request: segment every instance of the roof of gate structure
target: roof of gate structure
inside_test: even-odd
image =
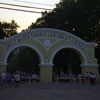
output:
[[[50,40],[50,38],[54,39],[52,38],[57,39],[64,40],[69,42],[76,43],[79,47],[82,43],[82,45],[87,46],[93,46],[97,45],[94,43],[86,42],[80,38],[72,34],[71,33],[56,29],[48,28],[38,28],[34,29],[22,32],[18,34],[12,36],[7,39],[3,40],[0,40],[1,43],[5,42],[8,41],[6,42],[11,41],[12,42],[13,40],[13,43],[17,43],[15,42],[20,41],[33,38],[35,39],[40,38],[45,38],[43,39],[47,38],[45,39],[49,38]],[[7,46],[9,46],[8,44]]]

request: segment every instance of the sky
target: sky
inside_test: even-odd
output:
[[[0,8],[0,21],[12,22],[11,21],[11,20],[15,20],[15,21],[20,27],[18,30],[19,33],[22,29],[26,29],[31,23],[36,21],[37,19],[41,17],[41,14],[39,13],[35,13],[25,12],[17,11],[13,10],[3,9]],[[9,4],[20,5],[34,7],[42,8],[51,9],[55,8],[55,4],[59,3],[61,1],[59,0],[0,0],[0,3],[5,3]],[[45,11],[46,10],[40,9],[25,8],[19,7],[8,5],[6,5],[0,4],[0,7],[12,8],[17,9],[32,11],[41,12],[41,11]]]

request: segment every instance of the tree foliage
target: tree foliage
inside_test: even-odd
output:
[[[59,75],[62,73],[64,73],[73,74],[71,73],[77,74],[81,72],[81,68],[80,67],[81,61],[79,57],[74,51],[75,50],[69,49],[65,49],[67,48],[60,50],[55,56],[53,62],[54,63],[53,72],[54,72]]]
[[[0,39],[4,39],[9,37],[13,35],[18,33],[17,30],[18,27],[19,29],[19,25],[13,20],[12,19],[11,23],[4,22],[0,22]]]
[[[13,72],[17,70],[17,71],[28,72],[33,72],[37,74],[39,74],[39,64],[40,62],[38,54],[32,49],[27,47],[21,47],[17,48],[14,50],[12,52],[9,56],[8,58],[8,62],[7,71]]]
[[[42,17],[37,19],[37,21],[36,22],[31,24],[28,28],[29,29],[40,27],[56,28],[59,29],[64,30],[70,32],[87,41],[98,41],[100,37],[99,35],[100,29],[100,12],[99,14],[100,10],[100,0],[91,0],[91,2],[88,0],[61,0],[56,6],[56,8],[49,12],[46,11],[42,13]]]

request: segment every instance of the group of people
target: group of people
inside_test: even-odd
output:
[[[76,82],[77,80],[81,83],[90,83],[91,85],[95,85],[96,83],[96,75],[92,72],[87,72],[84,74],[81,73],[77,74],[72,74],[70,75],[61,73],[61,74],[57,76],[56,78],[56,76],[55,74],[54,78],[55,76],[54,80],[57,80],[55,79],[58,77],[62,79],[64,78],[65,79],[70,78],[68,79],[72,78],[70,79],[74,78]]]
[[[90,79],[90,83],[91,85],[95,85],[96,83],[96,75],[92,72],[88,73],[88,72],[85,74],[86,80],[89,79]]]
[[[29,81],[31,84],[35,79],[35,81],[39,81],[39,75],[32,73],[28,73],[16,71],[15,73],[3,72],[0,74],[0,85],[4,86],[8,86],[6,85],[11,86],[19,87],[20,86],[20,82],[23,81]],[[90,73],[87,72],[84,74],[79,73],[78,75],[74,74],[73,73],[72,77],[77,79],[81,79],[81,80],[84,84],[84,78],[85,80],[85,81],[89,81],[91,85],[95,85],[96,83],[96,75],[94,73],[90,72]],[[66,74],[62,75],[60,76],[62,77],[68,77],[68,75]]]
[[[92,72],[87,72],[84,74],[79,73],[77,77],[80,79],[84,79],[83,80],[83,83],[85,83],[84,81],[88,82],[86,81],[89,81],[91,85],[95,85],[96,83],[96,75]]]
[[[20,76],[19,72],[11,73],[7,72],[7,74],[5,71],[1,73],[0,76],[0,84],[3,86],[8,86],[6,85],[11,86],[13,85],[17,87],[20,85],[21,78],[21,74]]]
[[[13,86],[18,87],[20,86],[20,82],[23,81],[27,81],[28,79],[31,83],[34,79],[38,79],[39,76],[35,74],[31,73],[27,73],[27,75],[25,72],[21,72],[17,71],[15,73],[5,72],[5,71],[1,73],[0,76],[0,85],[4,87],[7,86],[11,86],[9,87]]]

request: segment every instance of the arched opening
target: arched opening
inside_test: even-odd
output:
[[[40,66],[39,68],[40,60],[40,56],[38,54],[33,48],[25,46],[19,46],[21,47],[14,48],[10,53],[8,57],[7,62],[8,63],[7,66],[7,71],[9,72],[13,72],[18,71],[30,73],[38,74],[39,76],[40,70]]]
[[[81,55],[80,55],[78,51],[72,48],[62,48],[64,49],[60,49],[55,55],[53,61],[54,66],[53,67],[53,74],[55,75],[59,75],[57,76],[64,74],[62,75],[67,74],[68,76],[72,76],[73,74],[76,75],[80,73],[81,73],[81,69],[80,65],[83,63],[83,59]]]

